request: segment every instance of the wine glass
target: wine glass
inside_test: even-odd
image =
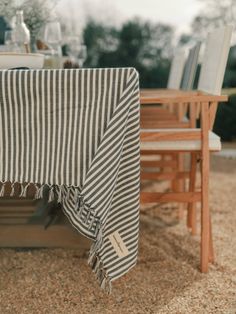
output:
[[[62,64],[62,58],[61,39],[62,41],[61,28],[60,23],[56,21],[52,22],[48,22],[45,27],[44,32],[44,41],[47,45],[51,51],[51,55],[52,55],[51,59],[52,67],[55,68],[61,68]]]
[[[4,41],[5,47],[7,51],[13,51],[14,45],[14,38],[12,30],[6,30],[4,34]]]
[[[87,57],[87,49],[86,45],[82,44],[78,46],[78,53],[77,57],[78,59],[79,67],[82,68],[85,61]]]
[[[75,36],[71,36],[69,37],[68,37],[66,42],[68,46],[68,54],[72,62],[77,62],[78,53],[79,41],[79,37]]]
[[[52,46],[57,45],[61,43],[61,39],[62,39],[60,23],[56,21],[52,22],[48,22],[45,27],[44,34],[44,38],[45,42]]]

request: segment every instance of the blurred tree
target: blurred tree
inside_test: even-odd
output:
[[[88,50],[88,57],[86,61],[86,66],[98,67],[125,66],[135,67],[140,72],[140,82],[142,87],[165,87],[167,81],[169,69],[169,59],[173,49],[172,43],[173,41],[173,30],[170,26],[161,24],[153,25],[153,24],[135,19],[135,20],[127,22],[122,26],[120,30],[102,25],[91,21],[86,25],[84,32],[84,42],[87,46]]]
[[[192,33],[199,39],[205,38],[208,32],[213,30],[214,28],[219,27],[226,24],[230,24],[235,25],[236,15],[236,0],[198,0],[204,3],[204,8],[197,17],[196,16],[192,23]]]
[[[236,94],[234,94],[229,97],[229,100],[227,104],[223,103],[219,104],[215,121],[214,128],[213,127],[214,132],[220,136],[223,141],[231,141],[236,139]]]
[[[234,25],[236,18],[236,0],[198,0],[204,3],[204,9],[194,19],[191,25],[191,34],[182,34],[179,40],[179,44],[183,46],[193,46],[197,40],[205,40],[207,36],[207,33],[213,30],[218,27],[222,26],[226,24],[230,24]],[[224,79],[223,87],[236,87],[236,48],[234,45],[230,50],[229,56]],[[232,42],[235,42],[236,38],[236,34],[234,31],[232,37],[233,37]]]
[[[182,33],[179,39],[179,44],[182,46],[187,45],[191,42],[193,41],[193,36],[192,34],[188,34],[184,33],[183,35]]]
[[[209,32],[220,26],[227,24],[235,25],[236,15],[236,0],[197,0],[205,5],[199,13],[193,20],[191,24],[191,29],[190,33],[182,34],[179,40],[180,45],[184,46],[189,46],[194,44],[198,40],[204,40]],[[233,33],[233,38],[232,42],[236,43],[236,33]]]
[[[83,34],[83,40],[87,48],[87,57],[86,61],[85,66],[96,67],[100,66],[100,61],[101,55],[111,53],[117,49],[118,45],[118,40],[119,32],[115,28],[103,25],[92,20],[89,20],[84,29]]]
[[[4,44],[4,40],[5,32],[6,30],[10,30],[11,28],[9,24],[3,16],[0,16],[0,45],[3,45]]]
[[[223,86],[228,88],[231,87],[236,87],[236,46],[234,46],[230,48],[230,50],[227,65],[224,80],[224,82]]]

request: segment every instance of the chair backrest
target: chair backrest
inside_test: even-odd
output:
[[[176,52],[172,61],[169,75],[167,87],[169,89],[179,89],[180,87],[184,67],[185,63],[185,51],[181,49],[177,49]]]
[[[226,66],[230,47],[230,43],[232,34],[232,26],[228,25],[221,28],[217,29],[211,33],[209,33],[207,38],[204,56],[203,59],[198,86],[198,90],[212,94],[220,95]]]
[[[198,42],[195,46],[190,49],[186,63],[184,69],[181,85],[181,89],[184,90],[192,90],[195,77],[198,64],[199,54],[201,46],[201,42]]]

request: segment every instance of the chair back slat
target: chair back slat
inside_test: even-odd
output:
[[[190,49],[186,63],[184,68],[182,80],[181,85],[181,89],[184,90],[192,90],[195,77],[198,64],[200,48],[201,48],[201,42],[198,42],[195,46]]]
[[[171,64],[171,67],[168,80],[167,88],[170,89],[179,89],[180,87],[181,81],[185,63],[185,51],[181,49],[178,49],[175,54]]]
[[[229,51],[230,47],[230,43],[232,34],[232,26],[228,25],[221,28],[217,29],[213,32],[208,34],[201,70],[200,75],[198,86],[198,90],[212,94],[216,95],[220,95],[226,66]]]

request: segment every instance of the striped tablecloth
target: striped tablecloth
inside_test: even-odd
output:
[[[64,212],[73,226],[85,236],[93,240],[88,261],[96,275],[102,288],[110,290],[112,281],[123,275],[136,264],[137,256],[139,225],[139,85],[137,72],[132,68],[112,68],[108,69],[54,70],[24,70],[0,71],[0,178],[1,184],[0,197],[5,195],[5,182],[12,182],[12,196],[15,184],[21,184],[21,197],[26,196],[29,185],[35,185],[35,198],[41,198],[44,187],[50,188],[49,201],[56,200],[62,205]]]

